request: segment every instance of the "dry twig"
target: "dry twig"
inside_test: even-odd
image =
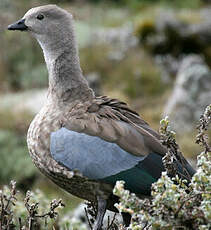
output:
[[[5,195],[1,189],[0,194],[0,229],[3,230],[9,230],[14,229],[13,216],[13,212],[11,208],[11,206],[15,206],[16,196],[17,191],[16,190],[16,182],[12,181],[11,180],[10,187],[10,193],[9,195]]]
[[[159,132],[160,132],[161,136],[161,143],[167,148],[167,152],[165,156],[163,158],[163,163],[166,170],[169,176],[174,177],[178,174],[183,178],[187,179],[189,181],[191,180],[191,176],[188,171],[187,171],[185,166],[187,162],[179,148],[179,146],[176,141],[175,136],[176,135],[175,132],[170,130],[169,121],[167,116],[165,119],[161,120],[161,124]],[[177,162],[179,162],[182,166],[183,173],[178,172],[177,167]]]
[[[58,214],[55,209],[59,207],[63,207],[65,206],[60,198],[58,201],[55,199],[51,201],[50,206],[50,210],[47,212],[41,215],[38,214],[39,203],[38,202],[34,203],[30,203],[30,202],[32,195],[30,191],[28,191],[26,195],[25,200],[24,199],[25,206],[28,212],[28,226],[29,230],[32,230],[33,228],[34,225],[35,227],[38,223],[38,220],[42,218],[45,218],[45,223],[47,224],[46,222],[47,218],[54,219],[58,216]]]
[[[208,105],[206,109],[204,113],[205,114],[202,114],[199,121],[199,125],[197,127],[199,133],[198,134],[196,137],[196,143],[204,147],[205,153],[211,152],[211,146],[209,144],[208,137],[206,133],[207,129],[211,122],[211,105]]]

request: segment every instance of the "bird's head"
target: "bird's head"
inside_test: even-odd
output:
[[[23,18],[16,22],[8,26],[8,30],[14,30],[27,31],[31,33],[39,42],[42,45],[51,41],[57,43],[57,42],[62,40],[66,37],[64,33],[73,33],[72,30],[72,24],[73,18],[71,14],[65,10],[58,7],[59,6],[53,5],[44,5],[46,6],[42,6],[30,9],[23,17]]]

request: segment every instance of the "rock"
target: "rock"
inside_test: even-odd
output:
[[[4,95],[0,95],[1,98],[0,103],[0,109],[4,110],[8,110],[14,112],[14,113],[22,111],[28,111],[34,114],[38,113],[43,106],[45,100],[47,96],[47,89],[32,89],[34,90],[29,90],[22,92],[13,93],[9,93]],[[100,82],[100,76],[96,73],[91,73],[86,76],[90,86],[94,91],[96,95],[100,95],[101,91]]]
[[[30,90],[22,92],[14,93],[9,93],[4,95],[0,95],[1,99],[0,104],[0,109],[5,110],[9,110],[13,112],[28,111],[32,113],[37,113],[41,109],[44,104],[45,99],[47,96],[47,89],[33,89],[35,90]]]
[[[186,35],[187,36],[197,39],[198,39],[198,43],[200,43],[202,47],[208,45],[206,46],[210,45],[211,35],[211,23],[210,21],[206,21],[203,23],[190,25]],[[211,16],[211,11],[210,14]]]
[[[163,81],[163,82],[167,83],[171,83],[172,82],[172,78],[169,76],[176,76],[176,75],[181,64],[181,61],[182,57],[178,58],[176,58],[173,56],[169,54],[165,55],[156,55],[155,57],[155,61],[158,65],[162,67],[162,73],[161,77]]]
[[[183,132],[190,131],[195,128],[196,124],[199,119],[201,114],[205,107],[211,103],[211,72],[209,68],[201,57],[197,55],[190,55],[184,58],[179,69],[176,80],[173,92],[167,103],[165,107],[164,114],[169,116],[172,123],[173,128],[177,131]]]
[[[99,43],[105,43],[120,47],[125,50],[129,50],[128,49],[137,45],[137,38],[133,35],[134,31],[132,26],[131,24],[127,24],[120,27],[110,28],[100,28],[94,31],[93,35],[92,35],[96,42]]]
[[[168,55],[169,54],[179,59],[183,54],[203,54],[207,63],[210,64],[211,52],[211,47],[210,43],[211,37],[211,21],[210,23],[211,8],[205,10],[205,9],[199,11],[198,15],[199,19],[195,23],[190,20],[190,22],[183,20],[177,15],[175,11],[171,10],[166,10],[165,12],[161,12],[159,16],[154,19],[154,27],[153,34],[150,30],[149,34],[143,33],[143,30],[137,29],[135,30],[140,31],[138,35],[141,42],[148,50],[154,54]],[[142,38],[144,35],[144,43]]]
[[[111,51],[109,52],[108,59],[114,61],[118,61],[122,60],[125,56],[127,51],[133,47],[137,46],[138,42],[138,40],[134,34],[134,30],[132,25],[131,24],[127,24],[120,27],[112,28],[99,28],[94,31],[91,36],[91,38],[94,38],[90,41],[92,44],[94,39],[96,45],[97,44],[106,44],[112,47]]]

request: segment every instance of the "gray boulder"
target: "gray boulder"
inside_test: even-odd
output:
[[[187,132],[192,130],[196,125],[204,108],[211,103],[211,72],[209,68],[201,57],[197,55],[190,55],[184,58],[179,69],[174,87],[173,92],[167,103],[165,107],[164,114],[169,116],[172,122],[173,128],[177,131]]]
[[[180,59],[181,55],[202,54],[205,58],[205,60],[209,65],[211,56],[210,48],[211,34],[211,23],[210,19],[211,13],[211,8],[207,8],[198,11],[198,15],[201,20],[196,23],[192,22],[188,22],[179,18],[176,11],[170,10],[161,11],[159,16],[157,16],[154,22],[151,26],[151,30],[148,29],[148,34],[146,31],[148,25],[146,22],[146,26],[139,30],[138,35],[140,41],[148,50],[154,54],[159,55],[167,55],[169,54],[179,59]]]

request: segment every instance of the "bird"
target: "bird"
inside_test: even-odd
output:
[[[79,53],[74,28],[74,20],[72,14],[56,5],[45,5],[30,9],[20,20],[8,26],[8,30],[17,30],[30,33],[38,42],[42,49],[48,72],[49,85],[47,98],[43,107],[30,124],[27,135],[27,143],[30,155],[36,167],[56,184],[69,193],[86,200],[93,202],[97,207],[97,215],[93,230],[98,230],[102,229],[102,222],[107,209],[118,212],[114,206],[118,199],[112,192],[117,180],[124,180],[126,188],[141,198],[150,197],[152,183],[156,182],[165,169],[161,160],[168,150],[161,143],[159,134],[150,127],[148,123],[144,121],[138,113],[129,108],[127,104],[119,100],[104,96],[96,96],[84,77],[80,66]],[[186,160],[185,167],[191,176],[196,172]],[[122,212],[123,220],[127,227],[130,223],[130,217]],[[178,162],[178,170],[181,170],[181,166]]]

